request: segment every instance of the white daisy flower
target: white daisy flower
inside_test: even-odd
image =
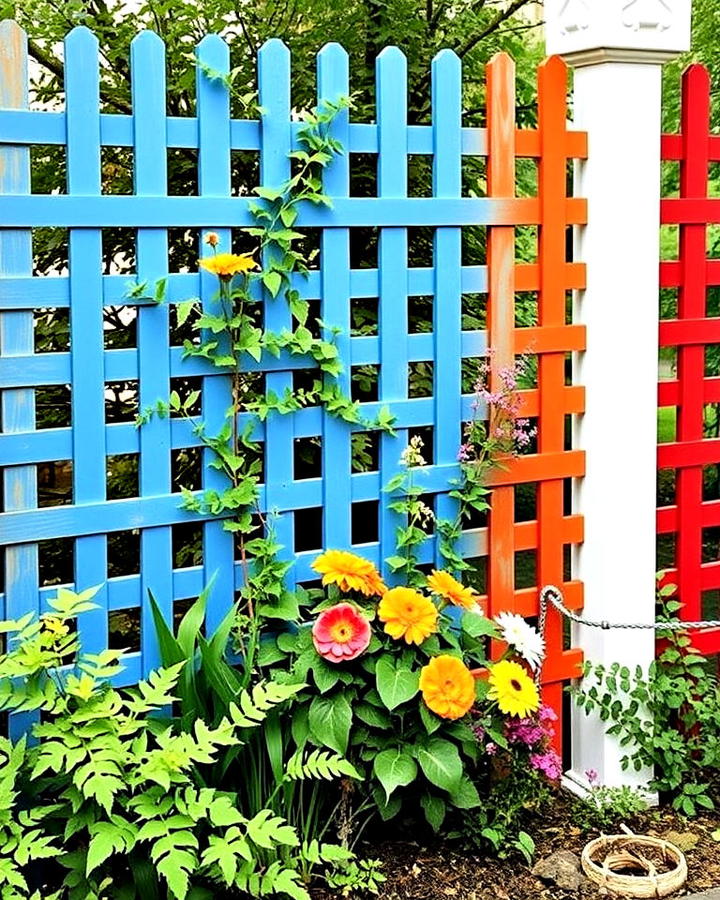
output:
[[[545,652],[544,639],[534,627],[527,623],[523,617],[514,613],[504,612],[495,616],[495,621],[500,627],[502,633],[501,637],[506,643],[517,651],[527,662],[534,671],[538,668]]]

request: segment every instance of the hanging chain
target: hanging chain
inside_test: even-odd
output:
[[[700,630],[720,628],[720,620],[683,621],[679,620],[658,620],[652,623],[612,622],[605,620],[591,620],[577,614],[568,609],[564,604],[562,592],[555,585],[546,585],[540,590],[539,603],[538,632],[545,639],[548,606],[552,605],[559,613],[569,620],[577,624],[604,630],[624,629],[629,630],[651,630],[659,632]],[[543,658],[535,673],[535,683],[539,685],[541,677]]]

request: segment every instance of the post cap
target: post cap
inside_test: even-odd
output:
[[[559,54],[574,66],[587,65],[603,62],[663,62],[690,49],[691,35],[691,0],[545,0],[545,29],[547,54]]]

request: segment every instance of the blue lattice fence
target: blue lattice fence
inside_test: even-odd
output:
[[[261,121],[233,120],[225,84],[197,73],[197,114],[183,118],[166,116],[164,47],[154,33],[139,34],[131,48],[133,116],[100,112],[97,40],[87,29],[75,29],[65,41],[65,112],[28,111],[25,37],[13,23],[2,23],[0,97],[0,282],[2,423],[0,457],[5,468],[0,534],[5,550],[4,614],[12,618],[41,607],[54,588],[39,581],[39,542],[68,539],[74,542],[75,587],[102,584],[97,611],[83,615],[79,624],[84,645],[93,652],[107,646],[109,613],[141,608],[141,651],[130,656],[122,679],[129,684],[159,663],[146,590],[151,588],[168,618],[176,601],[194,597],[216,575],[209,614],[211,628],[230,606],[243,577],[231,534],[216,520],[203,521],[202,565],[173,566],[173,526],[202,518],[182,510],[172,484],[171,451],[200,445],[185,420],[157,418],[139,430],[130,423],[107,424],[104,415],[106,383],[138,381],[140,408],[168,397],[172,377],[202,378],[202,413],[211,433],[230,404],[230,378],[169,342],[171,306],[193,295],[212,303],[213,276],[191,272],[169,274],[164,305],[127,299],[128,276],[103,274],[102,229],[137,229],[137,280],[152,282],[168,274],[168,229],[216,230],[227,248],[232,229],[252,224],[245,197],[231,196],[231,152],[259,152],[261,185],[275,188],[287,178],[300,124],[291,115],[289,50],[279,41],[266,42],[257,58]],[[584,154],[584,136],[565,131],[564,71],[555,59],[543,75],[557,86],[537,132],[514,128],[514,87],[510,60],[501,61],[488,129],[462,127],[460,61],[444,50],[432,62],[432,125],[407,125],[405,58],[390,47],[377,60],[377,123],[351,123],[346,111],[333,122],[334,134],[348,151],[333,162],[324,179],[334,207],[303,209],[296,227],[321,228],[320,267],[294,284],[306,299],[319,302],[323,321],[340,328],[341,387],[350,394],[350,366],[379,366],[378,400],[361,404],[370,419],[386,404],[396,417],[398,437],[381,434],[378,470],[351,474],[351,428],[319,407],[271,417],[255,433],[264,446],[265,484],[261,488],[260,508],[278,511],[277,532],[295,584],[315,580],[310,565],[320,548],[297,551],[301,511],[321,508],[324,547],[352,546],[352,506],[367,501],[378,502],[378,539],[353,548],[382,567],[395,548],[396,515],[382,501],[381,487],[396,473],[409,428],[433,428],[433,457],[420,476],[441,517],[455,513],[448,482],[459,474],[456,458],[463,419],[469,418],[471,397],[461,395],[461,360],[486,353],[486,332],[461,330],[462,296],[488,292],[487,266],[462,264],[462,226],[486,226],[496,234],[490,302],[496,331],[506,322],[502,354],[530,352],[541,358],[539,386],[526,392],[527,409],[539,421],[540,451],[512,462],[501,475],[503,512],[491,542],[484,526],[464,535],[464,554],[482,558],[493,545],[509,553],[537,548],[544,577],[563,583],[562,547],[582,539],[582,521],[562,509],[562,481],[582,473],[582,453],[563,449],[563,415],[582,410],[582,391],[565,384],[561,359],[584,344],[582,329],[565,322],[565,291],[583,285],[583,266],[565,261],[563,230],[584,217],[583,202],[565,197],[566,159]],[[30,195],[31,145],[60,145],[67,152],[67,194]],[[69,270],[55,277],[32,275],[32,228],[69,228]],[[70,346],[67,352],[34,353],[34,311],[49,308],[70,310]],[[101,147],[133,148],[135,194],[124,196],[102,194]],[[39,387],[70,385],[72,425],[36,431],[34,394]],[[37,467],[62,460],[72,461],[71,503],[38,509]],[[318,56],[318,98],[350,94],[347,55],[339,45],[327,45]],[[137,306],[137,349],[105,349],[103,337],[103,306]],[[107,535],[136,529],[140,534],[140,573],[108,578]],[[168,148],[198,150],[198,196],[168,196]],[[138,497],[106,500],[107,457],[139,453]],[[503,169],[496,197],[462,196],[462,157],[489,157],[496,173]],[[280,394],[293,383],[293,372],[313,366],[307,359],[283,356],[247,366],[265,373],[267,389]],[[538,590],[517,589],[505,566],[495,566],[496,602],[532,616]],[[355,154],[377,154],[377,198],[350,197],[350,172]],[[312,436],[322,441],[322,477],[297,479],[293,466],[295,440]],[[514,522],[511,486],[521,482],[542,484],[545,498],[535,521]],[[351,228],[379,228],[377,268],[350,268]],[[540,197],[514,197],[512,183],[516,155],[540,160]],[[351,336],[351,301],[356,298],[379,298],[378,335]],[[409,154],[432,158],[433,196],[407,197]],[[514,265],[513,226],[541,225],[538,261]],[[408,227],[434,228],[434,253],[424,267],[408,267]],[[408,297],[433,297],[433,332],[409,334]],[[209,35],[197,48],[200,62],[221,73],[229,70],[229,48],[219,37]],[[515,290],[537,291],[539,315],[536,325],[513,329]],[[408,365],[420,361],[433,364],[433,396],[408,397]],[[558,685],[577,658],[564,653],[559,632],[545,681]],[[276,331],[292,325],[285,301],[265,298],[265,325]],[[565,582],[569,603],[581,605],[580,585]],[[434,538],[425,546],[425,562],[441,562]],[[203,485],[222,476],[204,467]],[[543,211],[553,218],[543,240]]]

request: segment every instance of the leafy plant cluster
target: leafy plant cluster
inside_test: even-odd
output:
[[[573,809],[573,819],[582,830],[597,830],[607,833],[616,832],[618,828],[648,808],[648,801],[639,790],[627,785],[617,787],[595,784],[592,778],[590,789],[586,796],[579,799]]]
[[[665,645],[645,675],[639,667],[633,672],[617,663],[609,667],[588,665],[583,688],[574,691],[577,703],[588,713],[595,711],[609,725],[606,732],[617,736],[621,746],[626,748],[622,766],[638,770],[648,768],[654,773],[650,788],[669,800],[674,808],[689,816],[714,808],[713,788],[717,783],[720,764],[720,688],[717,677],[709,669],[706,660],[694,650],[691,638],[683,631],[669,630],[658,634]],[[676,587],[662,583],[658,590],[663,621],[675,621],[683,604],[672,598]]]
[[[50,603],[52,614],[1,623],[9,647],[0,656],[0,705],[3,711],[33,715],[32,742],[0,739],[0,895],[4,900],[39,899],[97,900],[101,898],[198,900],[240,892],[253,897],[280,896],[309,900],[304,875],[315,866],[348,884],[381,878],[373,867],[358,867],[351,853],[340,846],[317,841],[303,842],[296,829],[268,806],[249,808],[241,792],[222,773],[234,762],[238,778],[253,738],[304,685],[257,682],[247,689],[235,684],[231,701],[211,720],[206,708],[185,706],[182,718],[167,717],[174,702],[196,695],[197,680],[184,659],[154,672],[134,688],[120,691],[110,683],[122,668],[120,651],[106,650],[99,654],[82,654],[74,625],[76,616],[93,608],[94,588],[78,594],[62,589]],[[294,784],[306,779],[357,775],[350,764],[330,753],[297,759],[282,775],[282,783]],[[176,648],[186,647],[195,618],[191,617],[178,635]],[[213,675],[221,671],[218,657],[203,644]]]

